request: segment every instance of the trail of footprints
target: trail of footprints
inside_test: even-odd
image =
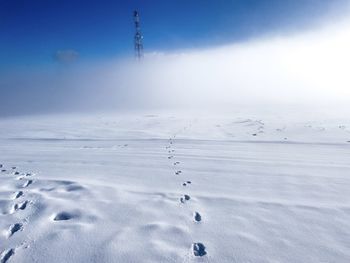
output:
[[[20,187],[23,189],[13,193],[9,200],[13,200],[14,204],[10,210],[7,214],[10,215],[18,212],[27,208],[31,201],[29,200],[21,200],[25,195],[26,191],[28,191],[28,187],[34,182],[34,179],[28,179],[34,175],[31,173],[22,173],[14,166],[6,169],[3,164],[0,164],[0,175],[13,175],[15,180],[25,181]],[[7,230],[6,236],[9,240],[13,236],[18,232],[24,230],[24,218],[21,222],[14,222]],[[15,254],[16,248],[10,248],[5,250],[0,253],[0,263],[5,263],[9,261]]]
[[[34,174],[30,173],[22,173],[14,166],[6,169],[3,164],[0,164],[0,174],[10,174],[18,177],[13,177],[16,179],[24,182],[21,187],[22,189],[17,191],[12,194],[11,200],[13,200],[14,204],[8,214],[13,214],[26,209],[31,202],[30,200],[23,200],[23,198],[29,190],[29,188],[35,181],[31,179]],[[7,238],[9,239],[13,237],[16,233],[20,231],[24,231],[25,225],[25,221],[21,220],[24,222],[15,222],[11,225],[9,227],[7,231]],[[201,257],[207,255],[206,248],[202,243],[198,242],[194,242],[191,246],[191,250],[193,255],[197,257]],[[17,248],[10,248],[0,252],[0,263],[7,263],[15,254]],[[55,221],[62,221],[69,220],[74,216],[66,212],[62,212],[55,215],[53,219]],[[169,144],[166,148],[169,154],[168,159],[173,160],[175,151],[172,147],[173,143],[174,143],[172,138],[169,139]],[[193,214],[193,222],[198,223],[202,221],[202,217],[199,212],[195,211]],[[179,198],[180,203],[184,204],[190,201],[191,199],[190,195],[185,194]],[[191,185],[192,181],[187,180],[182,183],[182,187],[187,187]],[[176,177],[182,175],[182,171],[180,169],[176,169],[175,173]],[[173,162],[173,166],[180,167],[180,162],[178,161]]]
[[[199,242],[195,242],[191,245],[191,249],[192,253],[195,257],[201,257],[206,255],[207,254],[205,245]],[[169,154],[168,159],[174,159],[175,157],[174,155],[175,151],[172,147],[174,143],[173,138],[175,139],[176,136],[172,136],[174,137],[169,139],[169,145],[165,147]],[[179,199],[181,204],[185,204],[191,200],[191,196],[187,194],[183,194]],[[202,221],[202,217],[200,213],[196,211],[194,212],[193,213],[193,222],[198,223]],[[191,185],[192,183],[191,181],[187,180],[182,183],[182,187],[187,187]],[[181,169],[176,169],[175,174],[176,176],[180,176],[182,173]],[[172,164],[177,168],[181,165],[179,161],[172,162],[174,163]]]

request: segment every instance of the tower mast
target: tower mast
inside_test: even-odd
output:
[[[143,45],[142,41],[143,37],[141,31],[140,25],[140,21],[139,14],[137,10],[135,10],[134,13],[135,30],[134,45],[135,53],[135,57],[140,60],[143,56]]]

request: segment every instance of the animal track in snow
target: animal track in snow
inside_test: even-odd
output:
[[[23,194],[23,191],[19,191],[15,193],[13,199],[17,199],[22,196],[23,196],[24,192]]]
[[[178,162],[174,162],[174,165],[179,165],[181,163],[177,161]]]
[[[23,188],[25,188],[32,184],[33,182],[33,180],[28,180],[24,183]]]
[[[0,259],[0,263],[4,263],[8,262],[9,259],[15,254],[15,250],[13,249],[9,249],[4,251],[3,252],[1,255]]]
[[[192,251],[194,255],[195,256],[199,256],[201,257],[207,254],[205,246],[201,243],[193,243],[192,246]]]
[[[14,205],[12,211],[12,213],[16,212],[18,210],[25,210],[29,202],[27,199],[26,201],[24,201],[20,203]]]
[[[23,229],[23,224],[19,223],[18,223],[11,225],[8,231],[8,238],[9,238],[14,234],[19,231]]]
[[[182,184],[183,186],[187,186],[187,184],[191,184],[191,181],[187,181]]]
[[[185,203],[185,202],[190,200],[190,196],[188,195],[184,195],[184,196],[180,198],[181,203]]]
[[[72,219],[75,216],[67,212],[62,211],[64,212],[61,212],[55,215],[53,219],[55,221],[64,221]]]
[[[180,170],[178,171],[176,171],[175,174],[178,175],[182,173],[182,171]]]
[[[194,212],[193,217],[194,221],[196,222],[200,222],[202,218],[200,214],[198,212]]]
[[[168,156],[168,159],[171,159],[175,156]]]
[[[79,185],[71,184],[73,185],[69,185],[65,187],[65,190],[68,192],[79,191],[84,190],[84,187]]]

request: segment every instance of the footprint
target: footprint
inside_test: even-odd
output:
[[[172,159],[174,157],[172,156],[168,156],[168,159]]]
[[[17,171],[13,173],[15,174],[13,175],[19,175],[21,173]]]
[[[32,184],[33,182],[33,180],[28,180],[24,183],[23,188],[25,188]]]
[[[207,254],[205,246],[201,243],[193,243],[192,245],[192,249],[194,256],[199,256],[201,257]]]
[[[19,191],[15,193],[13,199],[17,199],[22,196],[23,196],[24,192],[23,194],[23,191]]]
[[[6,169],[2,169],[1,172],[6,172],[7,170]]]
[[[4,263],[8,262],[9,259],[15,254],[15,250],[13,249],[9,249],[7,250],[6,250],[1,253],[0,262],[0,263]]]
[[[202,218],[201,219],[201,215],[197,212],[194,212],[193,217],[194,221],[196,222],[200,222]]]
[[[178,162],[174,162],[174,165],[179,165],[181,163],[177,161]]]
[[[21,223],[18,223],[11,225],[8,231],[8,238],[9,238],[14,234],[19,231],[22,230],[23,226]]]
[[[187,181],[182,184],[183,186],[187,186],[187,184],[191,184],[191,181]]]
[[[25,176],[28,176],[26,177],[31,176],[32,176],[32,173],[26,173]]]
[[[53,219],[55,221],[64,221],[72,219],[74,216],[71,214],[67,212],[61,212],[57,214],[56,214]]]
[[[175,174],[178,175],[182,173],[182,171],[178,170],[180,171],[176,171]]]
[[[185,203],[186,201],[190,200],[190,196],[188,195],[184,195],[184,196],[180,198],[181,203]]]
[[[84,190],[84,187],[79,185],[77,185],[71,184],[73,185],[69,185],[65,187],[65,189],[67,192],[80,191]]]
[[[27,206],[28,202],[29,203],[27,199],[26,201],[16,204],[13,206],[12,213],[13,213],[18,210],[20,209],[21,210],[25,210]]]

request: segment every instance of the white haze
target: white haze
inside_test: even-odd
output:
[[[121,109],[130,110],[143,108],[150,109],[210,109],[242,107],[281,105],[320,106],[338,107],[345,105],[342,109],[346,109],[350,103],[350,79],[348,71],[350,67],[350,22],[344,21],[317,30],[284,37],[272,36],[241,43],[208,49],[188,50],[165,53],[147,53],[142,63],[126,60],[75,64],[67,68],[50,69],[23,74],[9,74],[1,80],[1,85],[6,88],[3,95],[7,98],[0,108],[4,114],[19,113],[30,113],[31,109],[36,112],[65,111],[93,111]]]

